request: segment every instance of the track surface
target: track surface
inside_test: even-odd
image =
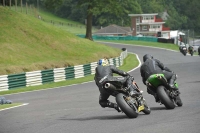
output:
[[[140,88],[144,90],[143,94],[152,111],[150,115],[144,115],[142,112],[136,119],[129,119],[124,114],[108,108],[101,108],[98,102],[99,92],[94,82],[93,82],[47,90],[10,95],[6,95],[5,98],[16,102],[29,103],[28,105],[12,109],[0,111],[0,133],[199,133],[200,131],[200,61],[200,57],[196,56],[183,56],[181,53],[159,49],[135,46],[123,45],[107,44],[111,46],[121,48],[126,47],[129,52],[137,53],[142,62],[142,56],[147,53],[151,54],[156,58],[162,61],[167,66],[178,74],[178,78],[177,82],[179,83],[183,105],[182,107],[177,107],[173,110],[166,110],[164,106],[157,103],[155,103],[154,97],[146,93],[146,88],[143,84],[140,76],[139,69],[130,72],[134,77]],[[110,101],[114,101],[114,97],[110,97]]]

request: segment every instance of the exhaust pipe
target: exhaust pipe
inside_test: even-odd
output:
[[[117,88],[113,85],[109,83],[107,83],[104,85],[105,89],[117,90],[115,89]]]
[[[106,83],[105,86],[106,90],[107,89],[110,87],[110,83]]]

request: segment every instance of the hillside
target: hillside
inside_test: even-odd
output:
[[[38,19],[31,16],[14,11],[4,7],[0,6],[0,23],[1,21],[0,30],[0,47],[1,51],[0,56],[0,75],[18,73],[37,70],[42,70],[47,69],[64,67],[77,65],[81,64],[85,64],[96,61],[100,58],[107,57],[109,58],[119,56],[120,50],[100,44],[94,42],[89,40],[80,38],[59,28],[57,28]]]

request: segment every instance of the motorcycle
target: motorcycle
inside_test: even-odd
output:
[[[194,52],[192,50],[190,53],[192,57]]]
[[[193,49],[187,51],[189,52],[192,57],[194,52]]]
[[[146,114],[150,114],[151,111],[149,105],[148,107],[147,103],[144,98],[142,94],[138,96],[132,97],[129,92],[129,88],[124,85],[121,83],[113,81],[106,81],[104,85],[104,88],[109,91],[112,91],[112,95],[114,96],[116,101],[118,105],[125,114],[130,118],[137,118],[140,111]],[[137,88],[137,91],[142,93],[139,88],[136,82],[133,81],[133,85]]]
[[[147,79],[146,84],[148,88],[149,89],[155,93],[156,93],[158,97],[160,102],[165,105],[166,108],[169,109],[174,109],[176,105],[178,106],[182,106],[183,104],[181,99],[180,96],[179,92],[176,90],[171,88],[168,83],[166,78],[165,78],[163,74],[154,74],[152,75]],[[178,84],[175,82],[174,86],[177,88],[178,88]]]
[[[185,57],[187,53],[187,48],[185,47],[183,47],[181,51],[181,52]]]

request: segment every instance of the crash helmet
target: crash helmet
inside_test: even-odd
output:
[[[143,62],[144,62],[148,59],[153,59],[153,56],[149,54],[145,54],[143,57]]]
[[[98,65],[107,66],[109,65],[109,63],[107,59],[101,59],[98,61]]]

